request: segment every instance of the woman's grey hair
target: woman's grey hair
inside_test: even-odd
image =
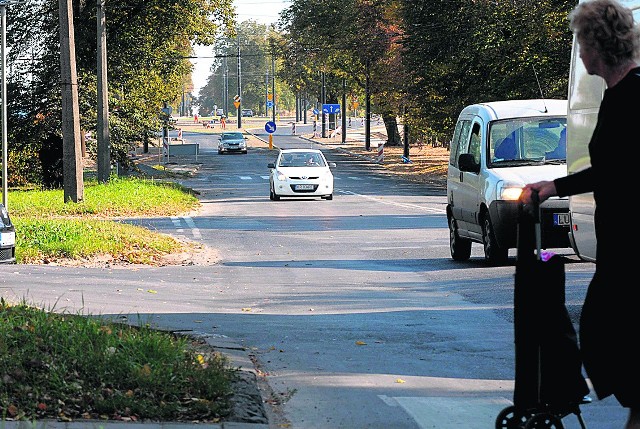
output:
[[[574,32],[580,43],[585,44],[596,50],[602,57],[607,65],[613,66],[618,65],[630,59],[638,59],[640,55],[640,27],[634,23],[632,11],[615,0],[591,0],[578,4],[569,15],[570,29]]]

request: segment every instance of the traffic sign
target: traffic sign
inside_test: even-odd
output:
[[[265,131],[270,134],[274,133],[276,130],[276,123],[272,121],[268,121],[265,125]]]
[[[314,115],[318,115],[319,113],[318,109],[313,109],[313,113]]]
[[[322,107],[323,113],[327,113],[332,114],[340,113],[340,105],[338,104],[323,104]]]
[[[266,104],[267,108],[272,108],[274,105],[273,101],[269,100],[268,100]]]
[[[241,100],[241,99],[240,95],[235,95],[234,97],[234,101],[239,103]]]
[[[234,104],[234,105],[236,109],[239,108],[239,107],[241,103],[239,101],[235,101]]]
[[[273,100],[273,94],[269,93],[268,95],[267,93],[267,98],[269,101]]]

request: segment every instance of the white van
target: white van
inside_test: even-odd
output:
[[[470,259],[472,242],[483,244],[486,261],[493,265],[504,264],[508,259],[508,250],[516,247],[518,199],[525,184],[542,180],[551,180],[566,175],[565,140],[567,100],[534,99],[501,101],[475,104],[465,107],[459,115],[450,147],[450,156],[447,179],[447,215],[450,234],[450,253],[454,260],[461,261]],[[569,198],[552,197],[541,204],[542,248],[569,248]]]
[[[596,124],[599,108],[605,89],[605,81],[600,77],[587,74],[579,54],[579,49],[577,41],[574,36],[571,57],[568,97],[567,132],[567,170],[568,174],[574,173],[590,166],[590,157],[588,151],[588,144]],[[586,261],[596,261],[596,242],[593,218],[595,205],[592,192],[569,197],[571,220],[571,228],[570,237],[571,245],[577,256]],[[619,0],[622,4],[634,10],[634,18],[636,22],[640,22],[640,0]]]

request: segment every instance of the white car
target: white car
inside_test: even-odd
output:
[[[305,198],[318,197],[328,200],[333,199],[334,178],[330,168],[337,167],[334,162],[329,163],[319,149],[285,149],[280,151],[275,163],[269,163],[270,173],[270,198],[273,202],[283,197],[301,197]]]
[[[542,180],[551,180],[566,175],[567,168],[565,159],[567,100],[536,99],[532,100],[513,100],[474,104],[463,109],[459,116],[450,147],[450,157],[447,180],[447,215],[450,233],[450,252],[453,260],[462,261],[470,259],[472,242],[483,244],[486,261],[495,266],[507,262],[509,249],[516,247],[518,208],[518,200],[524,185]],[[540,205],[542,249],[570,247],[569,236],[569,198],[552,197]]]

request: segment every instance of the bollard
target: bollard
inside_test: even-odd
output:
[[[383,163],[384,157],[384,143],[379,143],[378,146],[378,151],[377,160],[375,160],[379,163]]]

